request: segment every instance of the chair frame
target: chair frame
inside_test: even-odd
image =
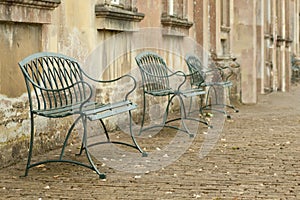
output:
[[[299,81],[300,73],[300,59],[295,56],[297,55],[293,54],[291,56],[291,69],[292,73],[291,78],[292,83],[294,83],[298,81]]]
[[[223,70],[228,69],[226,68],[231,69],[228,67],[221,67],[223,68],[218,67],[213,69],[205,70],[203,65],[201,61],[196,55],[192,54],[187,54],[185,57],[185,61],[189,69],[190,74],[189,74],[191,86],[197,88],[208,88],[205,102],[205,106],[201,107],[202,110],[211,110],[223,113],[227,118],[231,118],[231,114],[230,116],[226,111],[227,110],[222,110],[212,107],[217,105],[222,106],[230,108],[234,110],[234,112],[238,112],[239,110],[235,108],[235,106],[231,104],[232,103],[228,104],[219,103],[217,95],[216,87],[221,87],[225,89],[227,89],[227,96],[229,103],[230,101],[230,86],[231,88],[233,84],[232,82],[228,80],[231,75],[232,77],[232,69],[230,74],[225,78],[224,77]],[[206,77],[210,74],[214,74],[214,73],[218,74],[218,75],[222,81],[213,82],[213,81],[210,82],[206,81]],[[213,90],[215,95],[215,103],[208,104],[208,100],[210,96],[210,91]]]
[[[106,141],[96,143],[92,145],[107,143],[113,143],[125,145],[137,149],[144,156],[148,155],[143,151],[138,144],[132,132],[132,122],[131,111],[137,108],[137,105],[132,102],[128,99],[129,95],[136,89],[136,80],[132,76],[127,74],[112,80],[97,80],[91,77],[82,70],[78,61],[70,57],[58,53],[46,52],[41,52],[31,55],[19,62],[19,66],[24,76],[29,100],[30,122],[30,137],[28,157],[24,176],[27,176],[30,168],[46,163],[57,162],[64,162],[79,165],[90,169],[96,172],[100,179],[105,179],[106,175],[98,170],[92,159],[88,149],[87,138],[87,121],[99,120],[106,136]],[[63,144],[60,155],[58,159],[47,160],[31,163],[35,135],[34,126],[34,116],[37,115],[48,118],[63,118],[69,116],[77,116],[68,131]],[[99,84],[106,83],[112,83],[120,80],[124,78],[130,78],[134,85],[129,90],[124,97],[124,99],[117,102],[103,103],[97,102],[93,100],[94,93],[92,86],[86,80]],[[130,134],[133,144],[126,143],[118,141],[111,141],[103,119],[117,115],[126,112],[129,114],[129,126]],[[65,149],[68,143],[68,140],[74,128],[81,120],[83,127],[82,140],[79,154],[80,155],[84,150],[89,164],[63,158]]]
[[[192,118],[187,115],[186,110],[184,104],[183,98],[201,95],[205,95],[205,91],[201,88],[193,89],[182,89],[182,87],[186,81],[186,77],[185,73],[181,71],[177,71],[173,72],[167,65],[162,57],[161,57],[156,53],[150,51],[146,51],[137,55],[135,59],[140,71],[142,81],[143,97],[143,112],[140,131],[140,135],[144,131],[156,127],[167,127],[172,128],[188,133],[191,138],[195,135],[189,131],[184,121],[185,120],[193,120],[204,124],[209,126],[208,122],[204,120]],[[157,125],[153,125],[149,127],[144,128],[146,108],[146,96],[148,95],[160,97],[168,96],[168,103],[165,110],[162,123]],[[172,101],[176,97],[178,97],[180,102],[180,111],[181,115],[180,117],[168,120],[169,108]],[[170,85],[170,81],[169,79],[176,76],[182,78],[182,81],[178,84],[177,88],[172,88]],[[181,119],[182,126],[183,124],[183,129],[167,124]]]

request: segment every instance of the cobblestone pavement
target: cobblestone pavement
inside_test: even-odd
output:
[[[300,87],[293,87],[290,93],[273,93],[259,96],[259,103],[255,105],[239,105],[240,112],[232,114],[232,120],[226,120],[223,131],[220,136],[216,145],[210,153],[202,159],[199,158],[199,150],[204,136],[203,132],[198,133],[189,149],[174,163],[159,170],[143,174],[134,174],[116,170],[107,166],[100,166],[101,171],[107,173],[107,180],[101,180],[91,171],[81,167],[68,164],[49,164],[31,169],[28,177],[18,177],[24,172],[25,160],[13,166],[0,170],[0,199],[127,199],[212,199],[216,200],[227,199],[237,200],[242,199],[300,199],[300,122]],[[77,145],[68,148],[70,156],[77,150]],[[59,152],[55,150],[50,152],[49,156],[56,156]],[[37,159],[45,157],[47,155],[40,155]]]

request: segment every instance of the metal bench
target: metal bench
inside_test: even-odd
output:
[[[300,75],[300,59],[298,56],[297,58],[295,54],[292,54],[291,57],[291,69],[292,73],[291,80],[293,83],[299,81]]]
[[[168,68],[163,58],[153,52],[148,51],[138,54],[135,58],[140,71],[142,80],[143,96],[143,113],[141,125],[140,134],[145,130],[155,127],[159,126],[164,127],[174,128],[183,131],[187,133],[193,138],[194,134],[190,132],[184,121],[185,120],[194,120],[202,123],[208,126],[210,126],[206,120],[191,118],[187,115],[185,106],[184,105],[183,98],[197,96],[201,95],[205,95],[205,91],[201,88],[191,89],[182,89],[182,87],[186,81],[186,76],[184,72],[180,71],[173,72],[170,68]],[[161,124],[154,125],[144,128],[146,108],[146,96],[149,95],[159,97],[168,97],[168,101],[164,115],[163,120]],[[180,111],[181,115],[180,117],[168,120],[169,108],[172,101],[174,97],[178,97],[180,102]],[[182,77],[182,82],[177,83],[178,87],[176,88],[172,88],[170,82],[170,78],[175,76]],[[184,129],[180,129],[176,126],[168,125],[168,123],[172,122],[177,120],[181,120]]]
[[[208,88],[207,93],[206,99],[205,106],[202,107],[202,109],[208,109],[223,113],[229,118],[231,117],[226,111],[218,108],[213,107],[216,106],[224,106],[232,109],[236,112],[238,112],[238,108],[237,110],[231,103],[229,104],[225,104],[227,103],[220,102],[220,97],[218,97],[218,94],[217,87],[225,88],[228,92],[227,96],[229,103],[230,101],[230,87],[232,87],[233,83],[227,79],[232,75],[230,73],[225,79],[222,70],[226,69],[224,68],[204,69],[204,67],[200,59],[195,55],[191,54],[187,54],[185,57],[185,60],[190,72],[190,74],[189,74],[191,86],[197,88]],[[207,81],[206,79],[209,74],[213,74],[211,75],[217,74],[218,77],[216,81]],[[214,102],[212,103],[208,103],[208,99],[210,96],[210,91],[213,90],[215,95]],[[224,92],[223,90],[219,92],[221,97],[223,97]]]
[[[29,150],[27,163],[25,173],[26,177],[30,168],[46,163],[53,162],[64,162],[71,163],[86,167],[96,172],[102,180],[107,176],[98,170],[91,157],[89,150],[89,144],[87,144],[88,133],[87,130],[87,121],[99,120],[105,132],[107,141],[98,143],[112,143],[121,144],[135,148],[145,156],[147,155],[139,146],[132,132],[131,125],[132,121],[131,116],[131,110],[136,109],[137,105],[132,102],[128,99],[129,95],[136,89],[136,81],[131,75],[125,75],[115,79],[106,81],[93,79],[83,71],[78,62],[74,59],[64,55],[56,53],[44,52],[31,55],[18,63],[24,76],[28,94],[31,126]],[[67,133],[58,159],[48,160],[32,163],[31,162],[35,134],[34,131],[34,120],[36,114],[48,118],[63,118],[69,116],[74,116],[74,120]],[[104,103],[95,101],[93,97],[94,95],[92,85],[86,81],[99,84],[112,83],[125,78],[132,80],[132,88],[129,88],[123,99],[117,102]],[[111,141],[103,119],[109,117],[117,115],[126,112],[129,114],[129,128],[133,144],[116,141]],[[85,164],[75,160],[64,159],[64,151],[68,143],[68,140],[76,124],[82,122],[83,130],[81,148],[78,155],[85,151],[89,164]]]

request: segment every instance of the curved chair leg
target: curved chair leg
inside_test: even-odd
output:
[[[129,146],[134,147],[141,153],[142,153],[143,157],[148,155],[146,154],[148,153],[146,153],[141,149],[136,140],[133,134],[132,129],[132,117],[130,109],[128,112],[129,112],[130,126],[129,125],[130,131],[130,135],[134,144],[134,146],[132,146],[132,145],[119,142],[113,142],[111,141],[106,127],[102,119],[99,119],[101,123],[105,133],[107,139],[107,143],[112,143],[110,142],[115,143],[124,144]]]
[[[100,121],[105,133],[107,140],[107,142],[110,142],[110,138],[106,127],[103,120],[101,119],[98,120]]]
[[[162,125],[165,125],[167,122],[168,117],[169,113],[169,109],[173,99],[176,95],[175,95],[170,96],[172,97],[168,96],[168,102],[164,115]]]
[[[184,119],[187,119],[186,112],[183,100],[181,96],[179,95],[178,95],[180,102],[180,106],[181,122],[184,129],[192,139],[193,136],[194,138],[194,134],[190,133],[190,132],[186,125],[184,121]]]
[[[139,131],[139,135],[141,135],[143,128],[145,119],[146,107],[146,96],[144,92],[143,97],[143,113],[142,117],[141,126]]]
[[[235,113],[236,111],[236,113],[240,111],[234,107],[231,103],[230,99],[231,91],[230,93],[231,89],[230,87],[227,87],[228,95],[228,99],[230,103],[228,106],[226,103],[226,106],[234,110]]]
[[[159,125],[157,125],[158,127],[163,126],[170,121],[167,121],[168,116],[169,112],[169,107],[172,102],[172,98],[173,99],[175,95],[172,95],[170,98],[168,95],[168,103],[164,114],[162,123]],[[143,98],[144,102],[143,100],[143,113],[142,117],[141,126],[139,132],[138,136],[139,134],[140,136],[143,130],[145,121],[146,105],[146,96],[144,92]],[[144,129],[149,129],[148,127]],[[175,120],[170,120],[173,121]]]
[[[29,148],[27,162],[24,176],[27,176],[28,174],[29,169],[31,166],[31,160],[33,147],[34,139],[34,119],[32,111],[30,114],[31,120],[31,130],[30,137]]]
[[[230,114],[229,116],[225,110],[215,109],[214,110],[213,105],[220,105],[227,106],[224,104],[219,104],[218,101],[216,88],[213,86],[209,86],[209,88],[207,94],[206,100],[205,107],[210,107],[210,110],[222,113],[223,114],[226,116],[228,117],[226,118],[230,118]],[[208,99],[210,94],[210,90],[213,89],[215,97],[215,103],[212,103],[208,104]]]
[[[188,120],[191,120],[199,122],[209,127],[209,128],[213,128],[212,127],[209,123],[205,118],[203,111],[203,98],[201,94],[200,97],[200,105],[198,110],[195,111],[199,112],[199,117],[200,115],[202,119],[191,118],[189,115],[191,112],[192,114],[191,108],[192,102],[192,98],[194,97],[190,97],[190,101],[188,115],[185,114],[185,117],[184,118]],[[184,111],[186,114],[185,107],[185,105],[184,107]],[[195,112],[194,110],[193,112]]]
[[[191,113],[192,105],[192,98],[194,97],[190,97],[190,101],[188,114],[189,113]]]
[[[108,143],[112,142],[110,140],[110,138],[108,132],[103,120],[101,119],[99,119],[100,123],[101,123],[102,127],[104,130],[105,136],[106,134],[107,141],[105,142],[99,142],[95,143],[92,145],[89,146],[93,146],[97,144]],[[80,153],[76,154],[77,155],[81,155],[83,150],[87,149],[86,148],[86,145],[85,147],[84,142],[82,142],[81,149],[80,148]],[[84,141],[84,138],[81,140]]]
[[[138,144],[133,134],[132,127],[132,115],[130,109],[129,112],[129,118],[130,122],[129,127],[131,137],[134,144],[140,153],[142,153],[143,158],[144,157],[147,157],[147,153],[143,151],[139,145]]]
[[[200,95],[200,104],[199,109],[199,113],[204,119],[203,106],[203,101],[204,103],[203,99],[203,95]],[[193,112],[195,111],[192,111],[192,104],[193,96],[191,96],[190,99],[189,107],[188,111],[188,115]],[[200,87],[199,87],[196,89],[200,89]]]
[[[89,162],[91,166],[91,169],[95,171],[99,176],[100,179],[105,179],[106,177],[106,175],[102,173],[100,173],[93,161],[90,155],[87,145],[87,117],[85,116],[81,116],[82,121],[83,125],[83,142],[82,140],[83,145],[85,148],[85,152]]]
[[[200,99],[200,107],[199,112],[202,117],[205,118],[203,111],[203,98],[201,94]]]
[[[65,148],[67,146],[67,142],[70,136],[72,131],[79,120],[80,119],[80,115],[72,124],[70,128],[69,129],[64,142],[62,148],[60,156],[60,158],[58,159],[62,160]],[[79,155],[81,155],[82,151],[83,147],[84,148],[82,144]]]

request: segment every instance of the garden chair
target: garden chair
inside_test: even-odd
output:
[[[143,114],[141,123],[140,134],[145,130],[158,126],[174,128],[183,131],[187,133],[192,137],[195,135],[189,131],[185,124],[184,120],[195,120],[204,124],[208,126],[208,121],[192,118],[191,118],[186,114],[186,110],[184,104],[183,98],[197,96],[201,95],[205,95],[205,91],[201,88],[193,89],[181,89],[186,80],[186,75],[182,71],[178,71],[174,72],[169,68],[167,66],[164,60],[157,54],[153,52],[148,51],[138,54],[135,58],[136,62],[139,68],[142,80],[143,98]],[[146,108],[146,96],[149,95],[156,97],[168,97],[168,102],[164,114],[163,120],[161,124],[148,127],[144,128]],[[169,108],[172,101],[174,97],[178,97],[180,102],[180,110],[181,116],[177,118],[168,120]],[[182,82],[178,83],[177,88],[172,88],[170,82],[170,78],[175,77],[181,77]],[[176,126],[168,125],[168,123],[172,122],[180,119],[184,129],[180,129]]]
[[[190,74],[189,74],[191,86],[195,88],[207,88],[207,94],[205,104],[201,109],[207,109],[212,110],[223,113],[228,117],[226,118],[231,118],[231,116],[225,111],[227,110],[221,110],[215,107],[216,106],[221,106],[230,108],[234,110],[234,112],[238,112],[238,108],[237,110],[231,103],[227,104],[219,101],[221,98],[224,101],[222,98],[224,93],[224,89],[218,95],[217,88],[218,87],[222,87],[222,88],[227,90],[228,94],[227,93],[228,102],[230,102],[230,88],[232,87],[233,83],[228,80],[229,75],[224,81],[222,78],[223,77],[222,70],[224,70],[224,68],[220,69],[221,68],[209,69],[205,69],[201,61],[196,55],[188,54],[185,57],[185,59],[186,63],[189,69]],[[210,91],[213,90],[214,92],[215,98],[213,103],[208,103],[208,100],[210,96]],[[206,80],[208,75],[217,75],[217,79],[219,79],[220,80],[212,81],[208,81]],[[220,95],[221,97],[217,96]]]
[[[292,78],[291,79],[293,83],[299,80],[300,74],[300,59],[298,56],[297,58],[295,54],[292,54],[291,57],[291,66],[292,76],[291,76]]]
[[[125,75],[115,79],[105,81],[92,78],[84,72],[78,62],[74,59],[58,53],[41,52],[29,56],[18,63],[24,76],[28,94],[31,126],[30,139],[28,157],[25,174],[26,177],[29,169],[42,164],[53,162],[64,162],[71,163],[86,167],[96,172],[102,180],[107,176],[98,170],[91,157],[87,140],[88,136],[87,127],[89,121],[99,120],[105,133],[107,141],[98,143],[112,143],[121,144],[135,148],[145,156],[146,154],[139,146],[132,132],[131,125],[131,111],[138,106],[128,99],[129,95],[136,89],[136,81],[131,75]],[[40,162],[31,163],[35,135],[34,126],[35,114],[47,118],[62,118],[70,116],[74,116],[74,120],[67,133],[58,159],[40,161]],[[112,83],[124,78],[132,79],[133,84],[121,101],[105,103],[93,101],[93,89],[91,84],[86,81],[93,82],[99,84]],[[111,141],[103,119],[127,112],[129,115],[129,126],[131,137],[133,144],[116,141]],[[64,159],[63,156],[70,136],[76,124],[82,123],[83,130],[80,155],[84,150],[89,164],[85,164],[74,160]]]

